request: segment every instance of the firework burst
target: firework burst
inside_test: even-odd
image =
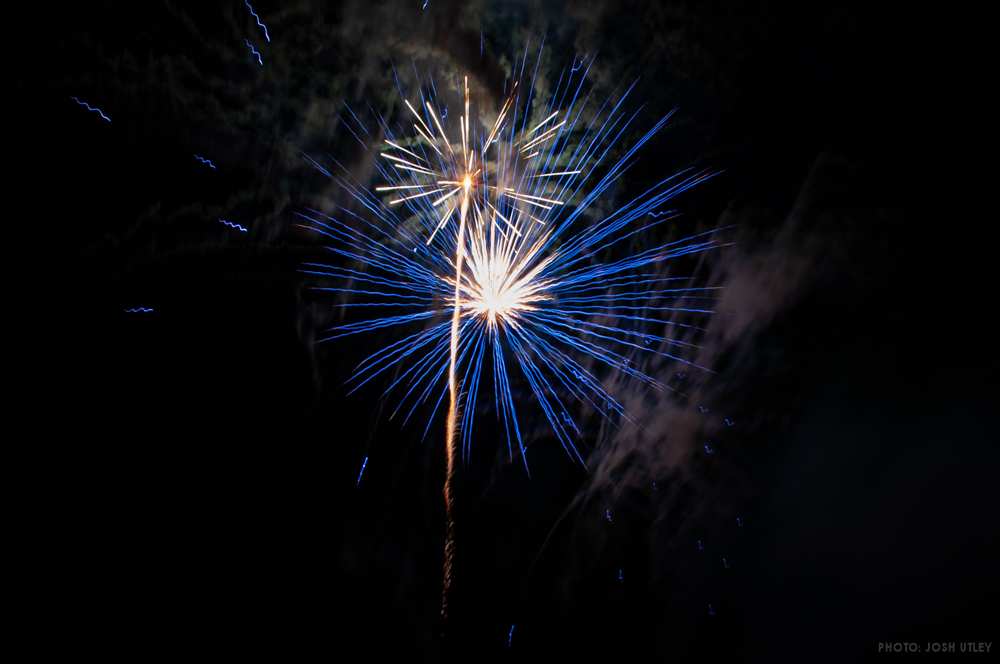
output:
[[[313,209],[300,214],[308,227],[332,241],[327,250],[341,259],[339,264],[309,263],[303,271],[340,282],[319,289],[347,294],[350,299],[338,306],[376,314],[330,328],[326,341],[389,328],[414,328],[362,360],[349,380],[353,391],[380,377],[392,376],[383,394],[399,396],[395,410],[409,419],[421,403],[432,405],[425,435],[447,395],[445,500],[447,517],[443,614],[446,610],[454,543],[451,488],[457,447],[465,458],[470,452],[480,395],[486,393],[501,424],[510,459],[517,454],[528,468],[514,385],[526,385],[564,450],[580,463],[581,410],[612,419],[628,416],[613,394],[604,388],[601,371],[619,372],[661,390],[664,386],[632,359],[638,354],[657,355],[686,365],[692,344],[681,337],[677,314],[708,315],[711,288],[691,286],[689,277],[667,274],[664,263],[721,246],[714,230],[629,252],[629,246],[675,216],[664,207],[672,198],[712,176],[708,171],[685,170],[666,177],[610,213],[598,209],[644,145],[664,127],[672,114],[662,117],[630,146],[622,142],[639,114],[624,107],[635,83],[615,98],[596,101],[583,89],[589,66],[566,69],[548,101],[536,98],[532,84],[521,86],[522,70],[493,118],[474,114],[467,76],[463,81],[458,129],[449,136],[436,94],[420,90],[403,104],[412,131],[392,128],[378,116],[384,143],[376,167],[384,182],[371,191],[309,159],[320,170],[334,179],[360,204],[331,215]]]

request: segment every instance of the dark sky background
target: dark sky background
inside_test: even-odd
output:
[[[81,649],[119,658],[157,654],[436,661],[856,661],[876,659],[879,640],[995,640],[997,619],[995,367],[988,328],[966,324],[960,313],[978,305],[963,256],[940,252],[950,221],[928,222],[917,210],[923,195],[913,178],[912,67],[902,37],[912,29],[898,13],[838,3],[669,2],[428,2],[254,2],[271,35],[266,44],[242,1],[221,3],[95,2],[32,19],[46,26],[47,46],[38,56],[31,125],[46,128],[32,168],[58,173],[52,189],[34,203],[66,268],[45,401],[60,406],[47,416],[62,434],[44,448],[48,516],[41,530],[55,542],[40,552],[64,638]],[[304,162],[301,153],[333,155],[365,178],[368,157],[344,129],[344,104],[386,110],[396,103],[388,63],[445,71],[463,70],[498,97],[512,59],[545,37],[542,71],[557,72],[584,54],[598,56],[592,75],[597,92],[638,76],[645,123],[676,106],[679,113],[620,193],[661,172],[692,165],[725,171],[675,202],[685,229],[733,224],[733,245],[711,265],[724,286],[717,375],[703,387],[711,421],[733,418],[708,458],[695,436],[677,434],[677,405],[650,403],[642,433],[589,439],[589,474],[543,436],[531,447],[532,478],[497,454],[490,439],[459,477],[456,573],[452,617],[445,630],[438,620],[443,522],[441,437],[387,420],[374,391],[347,397],[343,384],[360,349],[314,342],[333,314],[296,268],[322,254],[317,239],[295,228],[294,210],[340,203],[333,185]],[[112,118],[108,124],[71,101],[75,95]],[[245,37],[261,49],[263,68],[249,58]],[[218,224],[220,216],[246,225],[245,235]],[[31,149],[38,141],[27,131],[13,139]],[[124,313],[135,305],[155,308],[149,316]],[[916,252],[914,237],[936,245]]]

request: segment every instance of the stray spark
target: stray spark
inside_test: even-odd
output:
[[[612,513],[610,509],[606,509],[605,513],[605,517],[608,522],[612,522]]]
[[[263,65],[262,57],[260,53],[248,39],[244,39],[245,43],[250,50],[252,56],[256,57],[258,61],[260,66],[264,66]]]
[[[714,455],[715,449],[711,442],[706,442],[703,446],[704,451],[708,456]]]
[[[704,547],[703,542],[700,538],[696,542],[696,546],[698,551],[704,551]]]
[[[219,218],[219,222],[229,227],[237,230],[246,234],[249,230],[240,224],[228,221],[228,220]]]
[[[151,313],[155,310],[153,308],[141,307],[136,307],[132,308],[128,308],[123,310],[127,313]]]
[[[249,1],[250,0],[245,0],[245,4],[248,9],[250,13],[256,21],[257,25],[262,28],[265,38],[269,44],[270,40],[268,32],[267,27],[262,21],[258,14],[254,10]]]
[[[619,568],[618,573],[618,580],[619,582],[623,582],[624,578],[623,568]]]
[[[736,517],[737,526],[741,528],[743,527],[743,521],[741,517],[739,516]]]
[[[507,644],[508,648],[510,648],[512,643],[512,638],[516,625],[517,624],[512,624],[509,631]]]
[[[422,7],[422,11],[427,9],[429,2],[429,0],[424,0]]]
[[[216,171],[216,167],[212,161],[197,154],[194,155],[196,161],[197,160],[203,164]]]
[[[729,564],[726,557],[722,557],[722,563],[725,569],[729,569]]]
[[[97,113],[102,119],[109,123],[112,121],[100,108],[89,105],[88,103],[74,96],[69,97],[76,103],[91,112]]]
[[[365,456],[358,475],[357,479],[356,486],[359,487],[368,461],[368,456]]]
[[[724,417],[724,422],[725,426],[730,427],[734,426],[734,421],[728,417],[726,417],[725,419]]]

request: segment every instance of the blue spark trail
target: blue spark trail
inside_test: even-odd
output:
[[[205,165],[214,170],[216,170],[216,167],[212,161],[197,154],[194,154],[195,159]]]
[[[245,233],[247,232],[247,228],[239,224],[234,223],[225,219],[219,219],[219,223],[229,227],[234,228],[240,232]]]
[[[154,308],[140,307],[136,307],[132,308],[128,308],[123,310],[127,313],[150,313],[154,312]]]
[[[112,121],[100,108],[89,105],[88,103],[74,96],[69,97],[76,103],[91,112],[97,113],[102,119],[109,123]]]
[[[261,54],[250,41],[249,39],[245,39],[245,44],[249,49],[252,56],[256,57],[258,62],[261,67],[263,66],[262,56]]]
[[[219,218],[221,219],[217,220],[224,225],[237,230],[244,233],[248,233],[248,229],[240,224],[228,221],[228,220]]]
[[[368,461],[368,456],[365,456],[358,475],[356,483],[356,486],[359,487]]]
[[[250,0],[245,0],[245,4],[248,9],[251,16],[255,19],[258,26],[262,28],[266,41],[270,44],[270,39],[267,27],[262,21],[258,14],[254,10],[249,1]]]

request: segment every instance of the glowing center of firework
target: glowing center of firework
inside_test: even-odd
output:
[[[518,311],[524,309],[524,304],[521,299],[521,289],[506,287],[502,280],[502,275],[498,275],[499,278],[491,279],[486,283],[482,284],[475,297],[470,303],[470,307],[475,314],[486,317],[490,329],[495,329],[499,321],[512,321],[516,316]]]
[[[469,271],[463,281],[462,296],[462,308],[466,315],[485,318],[489,330],[495,332],[500,325],[517,326],[521,313],[537,310],[537,304],[548,299],[546,293],[547,283],[536,278],[539,270],[548,262],[543,260],[536,267],[526,270],[524,261],[511,261],[509,257],[501,253],[477,250],[474,245],[468,265]]]

